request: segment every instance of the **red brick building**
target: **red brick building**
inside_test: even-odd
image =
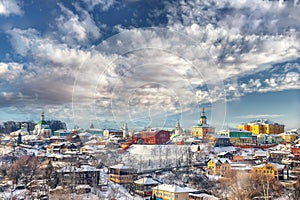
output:
[[[136,142],[134,143],[152,144],[164,144],[170,140],[170,131],[162,130],[158,130],[160,131],[153,131],[149,132],[147,131],[138,133],[134,135],[132,139]]]

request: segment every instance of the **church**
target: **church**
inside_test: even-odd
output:
[[[41,120],[38,122],[33,131],[33,134],[36,135],[46,138],[52,137],[51,136],[52,132],[49,126],[45,120],[44,119],[44,112],[42,112],[41,116]]]
[[[193,137],[198,137],[200,139],[205,139],[208,133],[209,134],[214,134],[215,132],[215,128],[208,125],[206,121],[207,118],[205,114],[205,110],[203,106],[201,116],[199,121],[200,123],[195,126],[191,127],[191,133]]]

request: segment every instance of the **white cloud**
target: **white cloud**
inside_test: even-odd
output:
[[[18,15],[22,15],[23,13],[21,9],[16,0],[0,0],[0,15],[8,16],[13,14]]]
[[[281,118],[285,116],[282,114],[253,114],[251,115],[236,116],[235,118],[244,119],[266,119],[277,118]]]
[[[0,62],[0,80],[3,79],[4,79],[11,83],[14,83],[19,76],[24,73],[23,66],[22,64],[17,63],[13,62],[9,63]]]
[[[59,36],[63,42],[73,46],[75,46],[79,44],[81,45],[85,45],[90,41],[88,40],[93,40],[97,39],[101,36],[100,31],[100,30],[97,26],[92,18],[89,13],[80,7],[76,4],[75,7],[78,12],[78,14],[76,14],[72,11],[67,8],[62,4],[58,2],[58,5],[63,13],[56,19],[59,32]]]
[[[82,0],[86,5],[87,3],[87,5],[89,9],[89,10],[93,10],[94,8],[95,7],[99,5],[102,10],[105,11],[109,10],[110,8],[116,4],[117,4],[117,1],[115,0]]]

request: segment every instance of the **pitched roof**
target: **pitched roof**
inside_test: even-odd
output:
[[[156,181],[151,178],[145,177],[143,178],[142,178],[138,180],[137,180],[133,182],[137,184],[148,185],[157,185],[159,182]]]

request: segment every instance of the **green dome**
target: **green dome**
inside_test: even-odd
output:
[[[206,120],[206,116],[202,116],[199,118],[205,118]]]
[[[41,120],[36,124],[41,125],[47,125],[47,122],[45,120]]]

